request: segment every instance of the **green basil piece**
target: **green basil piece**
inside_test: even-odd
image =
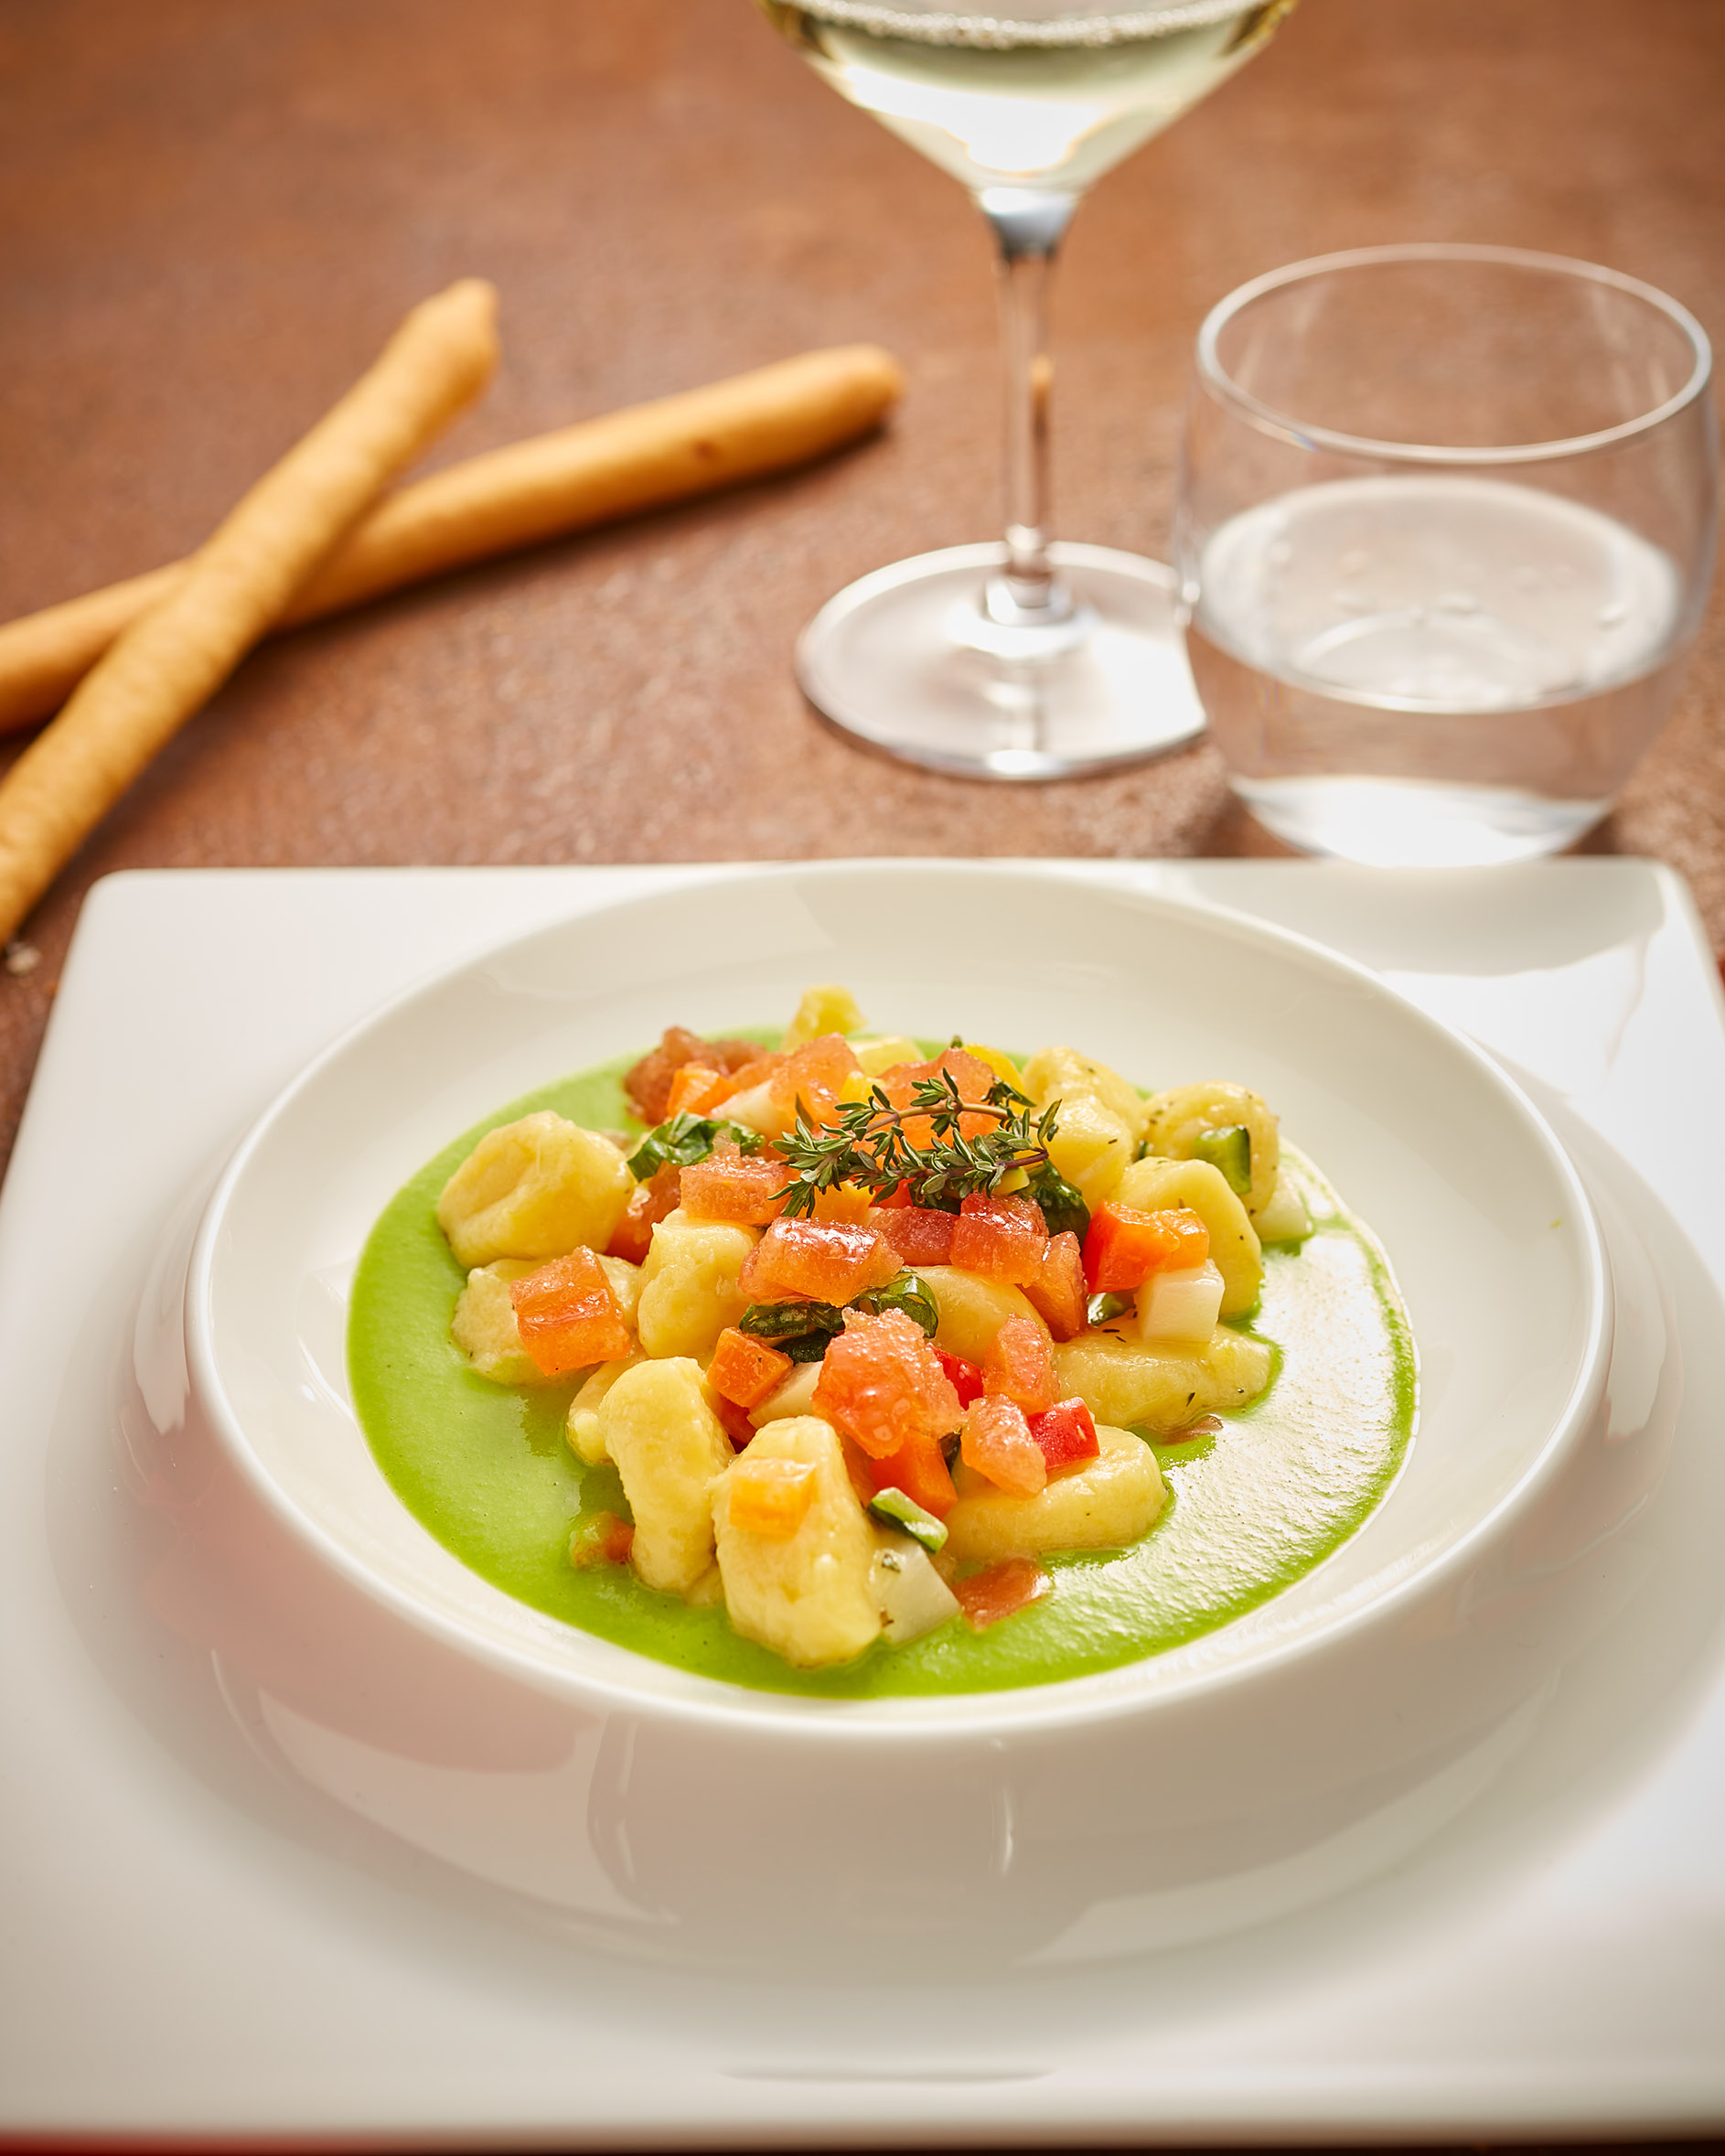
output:
[[[709,1157],[721,1137],[731,1137],[745,1155],[758,1151],[763,1142],[761,1134],[723,1119],[699,1118],[680,1112],[648,1132],[625,1164],[638,1181],[648,1181],[661,1166],[691,1166]]]
[[[948,1531],[945,1524],[896,1487],[889,1487],[877,1493],[870,1501],[868,1510],[884,1524],[896,1528],[914,1538],[931,1554],[939,1550],[947,1541]]]
[[[1243,1196],[1249,1192],[1252,1181],[1250,1138],[1248,1127],[1237,1125],[1203,1132],[1193,1142],[1192,1157],[1218,1168],[1236,1195]]]
[[[1050,1237],[1072,1231],[1082,1244],[1090,1226],[1090,1211],[1077,1189],[1048,1162],[1031,1174],[1023,1194],[1040,1208]]]
[[[885,1285],[859,1295],[850,1306],[876,1316],[887,1310],[896,1310],[912,1318],[929,1338],[934,1336],[939,1324],[939,1311],[933,1295],[915,1272],[905,1268]]]
[[[1133,1311],[1136,1307],[1135,1297],[1131,1293],[1112,1292],[1095,1294],[1088,1298],[1086,1307],[1087,1323],[1092,1326],[1103,1325]]]
[[[823,1302],[792,1300],[770,1303],[750,1304],[737,1322],[739,1331],[790,1352],[788,1342],[814,1334],[830,1338],[843,1331],[843,1314],[838,1307]],[[796,1359],[815,1359],[806,1356]]]

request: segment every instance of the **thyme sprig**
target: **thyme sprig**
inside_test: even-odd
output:
[[[953,1074],[945,1070],[915,1083],[909,1105],[898,1108],[877,1083],[864,1100],[844,1104],[825,1126],[811,1125],[800,1102],[793,1130],[776,1142],[790,1177],[782,1194],[787,1215],[811,1215],[819,1194],[848,1182],[882,1196],[906,1183],[913,1205],[957,1212],[964,1196],[995,1191],[1012,1171],[1045,1169],[1057,1123],[1057,1101],[1035,1114],[1034,1102],[1006,1080],[997,1078],[981,1102],[963,1099]],[[905,1127],[911,1121],[928,1121],[932,1130],[927,1145],[914,1143]],[[993,1127],[966,1134],[964,1120],[991,1117]]]

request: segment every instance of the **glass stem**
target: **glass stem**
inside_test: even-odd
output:
[[[986,611],[995,621],[1018,627],[1055,624],[1072,615],[1072,599],[1052,568],[1048,553],[1053,370],[1048,334],[1049,295],[1057,249],[1078,202],[1075,194],[991,188],[977,198],[997,242],[1004,374],[1004,474],[1006,559],[1002,573],[991,579],[985,596]]]

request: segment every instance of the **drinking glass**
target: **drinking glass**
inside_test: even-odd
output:
[[[1604,814],[1670,711],[1708,591],[1715,542],[1717,445],[1708,339],[1688,311],[1645,283],[1578,261],[1500,248],[1435,244],[1375,248],[1304,262],[1247,284],[1211,311],[1199,336],[1182,460],[1175,538],[1196,688],[1238,794],[1261,823],[1295,848],[1381,864],[1491,864],[1541,855],[1572,842]]]
[[[767,18],[828,83],[959,179],[976,199],[998,243],[1006,385],[1005,542],[933,552],[867,575],[827,603],[799,638],[796,663],[803,692],[832,724],[888,753],[940,769],[995,779],[1036,779],[1136,761],[1188,739],[1203,724],[1179,640],[1178,584],[1169,568],[1117,550],[1050,542],[1048,289],[1057,248],[1085,188],[1226,79],[1259,48],[1295,0],[1141,0],[1130,8],[1088,0],[1004,0],[1010,15],[934,0],[758,0]]]

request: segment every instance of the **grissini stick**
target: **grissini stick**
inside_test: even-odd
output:
[[[297,626],[440,573],[584,528],[805,464],[874,429],[903,391],[903,372],[887,351],[862,345],[820,350],[525,441],[456,465],[385,498],[355,528],[284,609],[279,627]],[[0,732],[21,727],[54,711],[116,636],[138,615],[178,587],[188,566],[180,562],[0,626]]]
[[[383,487],[487,384],[497,360],[496,292],[481,280],[464,280],[412,310],[369,371],[294,448],[246,494],[190,562],[174,590],[124,629],[75,690],[61,713],[25,751],[0,785],[0,941],[8,939],[81,840],[173,735],[210,696]]]

